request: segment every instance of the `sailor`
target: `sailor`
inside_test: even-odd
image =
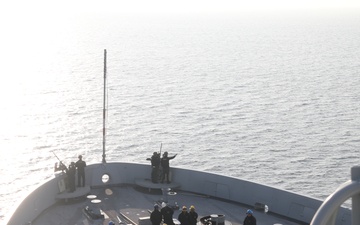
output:
[[[79,155],[78,158],[79,159],[76,163],[77,172],[78,178],[78,187],[84,187],[85,185],[85,172],[86,162],[82,160],[82,155]]]
[[[54,168],[54,172],[60,171],[65,172],[66,170],[66,166],[60,161],[59,165],[56,161]]]
[[[195,225],[197,224],[197,220],[198,216],[197,211],[196,213],[195,208],[192,204],[190,207],[189,215],[190,225]]]
[[[173,221],[173,213],[174,213],[173,209],[168,206],[164,201],[162,204],[162,206],[161,213],[163,218],[163,222],[168,225],[175,225]]]
[[[169,164],[169,160],[174,159],[177,155],[176,153],[174,156],[170,157],[168,157],[168,152],[164,152],[163,155],[163,157],[161,159],[161,165],[163,170],[162,179],[161,183],[163,183],[165,179],[166,176],[167,183],[170,183],[169,176],[170,168]]]
[[[243,225],[256,225],[256,219],[253,215],[253,211],[249,209],[248,209],[246,213],[246,216],[244,220]]]
[[[112,221],[109,221],[108,225],[114,225],[116,224]]]
[[[152,223],[152,225],[160,225],[160,224],[162,221],[162,215],[160,211],[159,212],[159,207],[156,203],[154,206],[154,209],[150,215],[150,219]]]
[[[181,225],[190,225],[190,216],[187,210],[187,207],[185,206],[182,207],[182,211],[178,216],[178,220],[180,221]]]
[[[151,179],[153,183],[158,183],[158,178],[160,163],[160,153],[154,152],[153,153],[153,154],[151,158],[147,158],[147,160],[151,160],[152,171],[151,174]]]
[[[68,180],[69,192],[74,192],[75,190],[75,176],[76,170],[74,161],[73,163],[72,161],[68,168],[64,167],[66,168],[66,172]]]

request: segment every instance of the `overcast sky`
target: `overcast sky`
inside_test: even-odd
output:
[[[360,9],[360,0],[63,0],[59,1],[37,0],[27,1],[29,0],[14,0],[10,1],[3,1],[0,4],[2,14],[8,15],[21,13],[25,14],[42,13],[67,13],[71,12],[75,13],[90,12],[126,12],[131,13],[135,12],[142,13],[170,13],[193,12],[201,13],[206,12],[210,13],[217,12],[246,12],[283,10],[331,10]]]

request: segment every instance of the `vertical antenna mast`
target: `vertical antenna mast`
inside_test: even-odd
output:
[[[103,150],[102,159],[102,163],[106,163],[105,156],[106,158],[105,149],[105,141],[106,127],[105,129],[106,123],[106,75],[107,69],[106,61],[107,52],[105,48],[104,51],[104,89],[103,112]]]

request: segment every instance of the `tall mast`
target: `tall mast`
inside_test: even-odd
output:
[[[106,123],[106,75],[107,69],[106,61],[107,52],[105,48],[104,51],[104,89],[103,112],[103,150],[102,159],[102,163],[106,163],[105,156],[106,158],[105,149],[105,143],[106,127],[105,129]]]

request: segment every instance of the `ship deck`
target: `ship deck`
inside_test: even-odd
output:
[[[161,202],[165,201],[174,208],[178,205],[180,208],[184,205],[188,207],[194,205],[200,218],[211,215],[223,215],[225,219],[225,225],[241,225],[246,215],[245,213],[248,208],[252,209],[257,220],[257,225],[297,225],[298,223],[276,215],[269,212],[265,213],[263,209],[257,210],[252,206],[248,206],[203,195],[181,191],[181,189],[168,189],[166,184],[148,184],[152,187],[147,187],[146,182],[140,182],[141,185],[125,185],[94,188],[91,188],[88,194],[84,196],[82,191],[77,198],[76,193],[71,195],[71,198],[61,199],[54,205],[41,214],[36,220],[32,221],[32,225],[46,225],[50,224],[67,225],[96,225],[100,224],[107,225],[110,220],[118,224],[128,224],[151,225],[149,219],[150,213],[153,209],[154,204],[159,204],[161,208]],[[175,208],[173,217],[176,220],[181,210]],[[163,194],[164,190],[167,190],[167,194]],[[91,211],[93,214],[86,213]],[[95,217],[100,214],[99,218]]]

